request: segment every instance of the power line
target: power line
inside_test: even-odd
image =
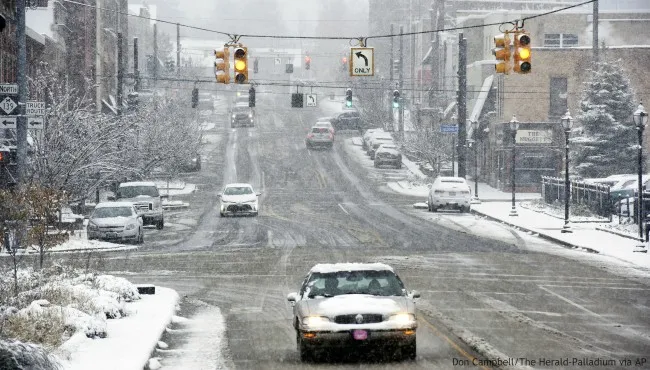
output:
[[[162,23],[180,26],[186,28],[224,35],[234,39],[238,39],[242,37],[251,38],[293,39],[312,40],[351,40],[355,39],[362,40],[417,35],[451,31],[478,28],[482,28],[490,26],[499,26],[505,24],[510,24],[517,25],[521,20],[522,27],[526,20],[532,19],[552,14],[588,4],[599,0],[588,0],[580,3],[546,12],[506,22],[500,22],[478,25],[454,27],[423,31],[411,32],[396,34],[373,35],[365,37],[353,36],[354,37],[332,36],[301,36],[279,35],[233,34],[221,31],[215,30],[164,20],[118,11],[94,5],[82,3],[74,0],[60,0],[64,2],[112,12],[128,16],[151,20]]]

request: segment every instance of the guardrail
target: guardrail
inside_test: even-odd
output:
[[[602,217],[608,217],[611,222],[613,206],[610,195],[610,187],[606,185],[588,183],[580,181],[570,181],[569,187],[570,189],[570,200],[571,204],[582,205],[586,207],[595,214]],[[564,203],[565,199],[565,183],[564,179],[553,177],[542,176],[542,197],[546,203],[552,204],[558,201]]]

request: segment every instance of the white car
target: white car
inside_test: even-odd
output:
[[[382,165],[387,164],[391,165],[398,169],[402,168],[402,155],[399,151],[398,146],[392,143],[380,145],[375,152],[374,163],[374,167],[378,167]]]
[[[227,184],[223,191],[218,194],[220,201],[220,216],[223,217],[227,215],[246,215],[257,216],[259,211],[259,200],[260,192],[255,192],[250,184],[240,183]]]
[[[373,128],[375,129],[370,129],[366,130],[363,136],[362,145],[362,149],[367,150],[368,148],[368,143],[371,138],[374,134],[380,133],[384,133],[384,130],[381,128]]]
[[[298,350],[302,361],[310,360],[315,350],[335,348],[340,350],[354,348],[353,353],[359,348],[379,347],[399,350],[401,355],[407,359],[416,359],[416,339],[417,319],[414,299],[421,297],[417,291],[408,292],[400,279],[390,266],[382,263],[338,263],[336,264],[316,264],[309,272],[303,282],[299,292],[289,293],[287,299],[293,307],[293,326],[296,332]]]
[[[458,177],[438,177],[430,187],[428,198],[428,208],[429,212],[435,212],[441,208],[454,208],[460,210],[461,213],[470,211],[471,189],[464,178]]]
[[[389,133],[384,133],[382,134],[377,134],[372,136],[368,143],[367,154],[371,157],[369,158],[374,160],[376,151],[378,147],[384,144],[395,144],[392,137]]]
[[[327,128],[332,135],[334,135],[335,131],[330,121],[319,121],[321,120],[317,121],[313,127],[326,128]]]
[[[120,184],[115,197],[109,197],[109,200],[114,200],[133,203],[138,213],[142,218],[145,225],[155,225],[159,230],[164,228],[164,214],[162,206],[162,199],[155,182],[147,181],[139,182],[125,182]]]
[[[133,204],[129,202],[102,202],[96,205],[88,221],[87,234],[89,240],[98,239],[110,241],[129,241],[140,244],[144,242],[143,222],[142,217],[139,216]]]

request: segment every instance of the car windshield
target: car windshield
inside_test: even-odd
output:
[[[250,112],[250,108],[248,107],[234,107],[233,109],[233,113],[246,113]]]
[[[224,192],[225,195],[241,195],[252,194],[253,192],[251,188],[246,186],[242,186],[240,187],[227,187]]]
[[[134,198],[138,196],[142,196],[159,197],[159,192],[157,186],[127,186],[118,188],[117,197],[118,199],[123,198]]]
[[[128,207],[102,207],[94,210],[91,218],[97,219],[98,218],[126,217],[129,217],[133,215],[132,208]]]
[[[360,270],[362,271],[343,271],[327,273],[316,273],[312,274],[304,290],[304,294],[309,298],[314,298],[319,296],[328,297],[351,294],[365,294],[379,296],[400,296],[404,295],[404,287],[402,282],[393,272],[389,271]]]

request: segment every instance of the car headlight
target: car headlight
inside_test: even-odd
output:
[[[303,319],[303,324],[306,326],[310,327],[322,325],[330,322],[330,321],[327,317],[321,316],[308,316]]]
[[[236,115],[232,115],[232,118],[235,119],[236,117]]]
[[[252,114],[247,115],[250,117],[248,118],[252,118],[253,117]]]
[[[129,224],[126,226],[126,230],[131,230],[135,229],[136,225],[134,224]]]
[[[399,313],[397,314],[391,315],[388,320],[394,323],[402,325],[411,324],[415,322],[415,315],[413,314],[403,313]]]
[[[95,224],[91,222],[89,222],[88,225],[88,229],[91,230],[98,230],[99,227]]]

